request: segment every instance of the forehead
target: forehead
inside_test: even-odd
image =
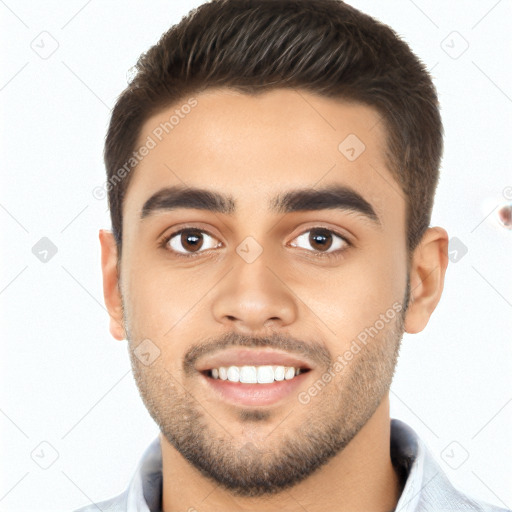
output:
[[[124,200],[123,215],[125,221],[135,222],[148,198],[164,187],[177,186],[209,188],[235,198],[236,212],[264,210],[278,193],[300,188],[323,188],[337,184],[350,187],[372,204],[378,212],[386,209],[388,203],[402,200],[397,193],[399,188],[387,168],[384,124],[376,110],[364,105],[323,97],[299,89],[278,89],[258,95],[249,95],[223,88],[207,90],[159,112],[144,123],[135,149],[140,151],[143,146],[150,148],[137,164]]]

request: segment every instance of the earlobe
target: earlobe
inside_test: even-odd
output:
[[[112,231],[99,229],[99,237],[101,248],[101,261],[103,280],[103,285],[104,301],[110,317],[110,332],[114,338],[120,341],[126,338],[124,323],[121,293],[119,287],[119,279],[117,265],[117,249],[114,237]]]
[[[428,323],[430,317],[440,300],[444,285],[444,280],[448,262],[448,234],[443,228],[433,227],[427,229],[420,243],[413,253],[410,270],[410,300],[405,319],[405,331],[412,334],[422,331]]]

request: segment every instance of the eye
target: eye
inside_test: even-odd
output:
[[[185,228],[166,236],[161,245],[177,253],[181,256],[191,256],[195,253],[201,252],[218,247],[222,244],[205,231],[195,228]]]
[[[313,247],[314,251],[320,255],[334,255],[331,253],[338,253],[343,251],[352,244],[347,239],[341,235],[327,228],[317,227],[318,228],[313,228],[296,237],[296,240],[303,244],[308,244]],[[300,246],[296,243],[290,243],[294,247]]]
[[[223,246],[222,243],[209,233],[201,229],[195,228],[184,228],[167,236],[160,242],[160,246],[166,250],[172,252],[179,257],[193,257],[197,254]],[[321,227],[316,227],[305,232],[294,239],[299,242],[289,244],[294,247],[300,247],[300,244],[308,244],[313,247],[313,251],[308,249],[309,252],[313,252],[315,256],[336,257],[352,245],[344,236],[329,229]]]

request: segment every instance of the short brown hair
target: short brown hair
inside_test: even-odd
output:
[[[108,196],[113,231],[120,259],[122,244],[122,204],[133,171],[119,180],[119,172],[132,155],[143,124],[153,115],[193,94],[212,87],[228,87],[243,93],[254,94],[277,88],[298,88],[328,97],[359,102],[375,108],[381,117],[387,133],[387,166],[403,191],[407,207],[407,246],[410,252],[414,249],[429,226],[443,146],[443,130],[435,87],[425,66],[391,28],[339,0],[213,0],[196,8],[161,36],[160,40],[139,58],[135,68],[137,73],[126,89],[121,93],[113,110],[105,143],[104,158],[107,172]]]

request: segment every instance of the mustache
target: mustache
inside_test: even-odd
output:
[[[321,367],[327,367],[332,363],[333,359],[331,353],[322,343],[316,342],[306,342],[278,333],[274,333],[268,336],[260,337],[246,336],[236,332],[229,332],[219,337],[213,338],[193,346],[186,352],[183,362],[183,369],[186,374],[191,374],[195,372],[195,362],[201,357],[229,347],[270,348],[287,352],[298,356],[302,356],[316,363]]]

